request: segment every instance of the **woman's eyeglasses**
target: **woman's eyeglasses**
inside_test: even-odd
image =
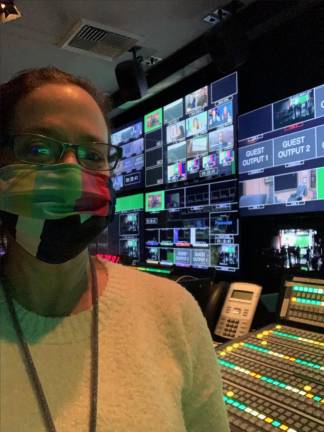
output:
[[[85,144],[72,144],[60,141],[53,138],[41,135],[29,133],[22,133],[9,136],[3,142],[12,145],[13,151],[16,158],[22,162],[32,164],[55,164],[61,159],[66,149],[70,147],[74,149],[78,163],[86,169],[98,171],[113,171],[117,165],[122,156],[122,148],[110,144],[98,142],[92,142]]]

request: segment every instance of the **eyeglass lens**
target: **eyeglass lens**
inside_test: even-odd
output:
[[[49,164],[57,162],[62,152],[62,144],[56,141],[35,135],[20,135],[15,137],[14,146],[15,153],[17,158],[30,163]],[[87,169],[100,170],[109,170],[114,169],[118,161],[118,157],[116,149],[104,143],[91,143],[86,145],[79,145],[77,148],[77,156],[79,163]]]

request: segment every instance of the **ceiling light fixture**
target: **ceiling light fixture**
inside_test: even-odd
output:
[[[14,0],[0,0],[0,23],[4,23],[15,20],[22,17],[20,16],[22,16],[20,12],[14,4]]]

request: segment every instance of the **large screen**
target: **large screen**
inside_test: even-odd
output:
[[[114,221],[108,225],[108,243],[105,252],[112,255],[121,257],[121,262],[134,265],[141,262],[143,254],[143,238],[144,204],[144,194],[135,194],[117,198],[116,203],[116,211]]]
[[[207,180],[223,176],[229,176],[235,174],[235,149],[237,101],[237,73],[232,74],[188,94],[167,105],[145,115],[144,120],[145,177],[145,187],[164,185],[180,186],[182,182],[197,179]]]
[[[143,125],[141,119],[127,126],[117,130],[114,130],[111,136],[112,144],[121,147],[123,152],[121,160],[114,171],[112,178],[114,189],[118,192],[128,191],[143,187],[144,185],[144,152],[143,129]]]
[[[237,181],[230,180],[183,187],[145,193],[145,216],[144,227],[145,249],[145,263],[163,266],[169,266],[200,268],[204,269],[213,268],[217,270],[234,272],[239,269],[239,245],[238,241],[239,229],[237,202]]]
[[[324,84],[315,88],[307,90],[256,110],[240,116],[238,124],[239,166],[239,198],[240,215],[245,216],[320,211],[324,211]]]
[[[282,269],[291,269],[299,271],[314,271],[318,272],[323,271],[323,240],[317,230],[308,228],[287,228],[283,229],[278,229],[276,234],[270,240],[268,247],[262,249],[261,254],[263,258],[264,265],[269,269],[275,270]]]

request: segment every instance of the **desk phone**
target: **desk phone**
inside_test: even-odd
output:
[[[230,285],[221,313],[214,332],[215,335],[230,339],[244,335],[249,332],[256,309],[258,304],[262,289],[261,286],[254,284],[242,282],[235,282]]]

